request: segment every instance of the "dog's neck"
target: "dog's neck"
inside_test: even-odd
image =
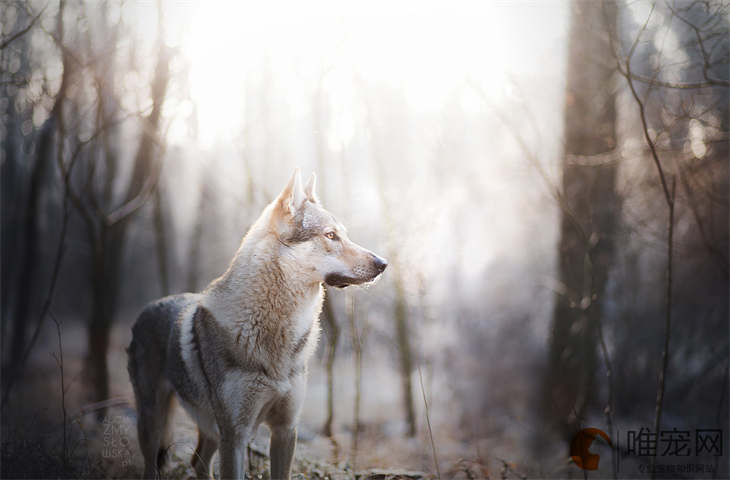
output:
[[[224,274],[212,282],[204,292],[217,317],[223,324],[234,325],[254,318],[257,323],[262,322],[275,329],[286,328],[294,315],[302,308],[315,303],[322,290],[320,283],[309,280],[310,275],[303,268],[287,258],[287,246],[280,243],[274,235],[267,232],[250,232],[243,241],[233,260]]]

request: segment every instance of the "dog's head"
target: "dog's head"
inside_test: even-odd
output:
[[[322,282],[339,288],[370,282],[383,272],[387,266],[387,261],[350,240],[344,227],[334,216],[323,208],[316,194],[316,178],[313,173],[306,186],[303,188],[298,168],[287,185],[271,205],[270,231],[275,234],[282,245],[282,255],[290,261],[294,262],[300,270],[308,273],[313,281]]]

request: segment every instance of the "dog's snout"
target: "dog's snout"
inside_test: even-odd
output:
[[[376,255],[373,255],[373,263],[378,272],[381,273],[385,270],[388,264],[387,260]]]

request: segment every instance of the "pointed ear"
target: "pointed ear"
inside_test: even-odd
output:
[[[305,199],[305,195],[301,183],[300,169],[296,168],[291,178],[286,186],[282,191],[277,198],[276,203],[277,208],[280,212],[285,214],[294,215],[297,209],[301,206]]]
[[[313,171],[304,189],[305,195],[308,200],[314,203],[319,203],[319,199],[316,193],[316,176]]]

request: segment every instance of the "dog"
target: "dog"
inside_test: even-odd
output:
[[[200,293],[186,293],[165,297],[146,306],[132,328],[133,337],[128,350],[128,370],[134,390],[138,416],[138,437],[144,460],[144,478],[159,478],[171,440],[170,418],[177,398],[198,425],[198,444],[191,461],[197,477],[210,479],[210,459],[220,448],[220,478],[243,479],[247,468],[247,447],[261,422],[267,423],[271,432],[270,453],[271,479],[289,479],[297,437],[296,427],[305,395],[308,361],[316,347],[320,333],[319,318],[323,300],[323,283],[339,288],[371,282],[385,270],[388,261],[349,240],[345,229],[321,204],[315,192],[316,178],[314,173],[304,188],[297,168],[284,189],[265,209],[244,237],[228,269]]]

